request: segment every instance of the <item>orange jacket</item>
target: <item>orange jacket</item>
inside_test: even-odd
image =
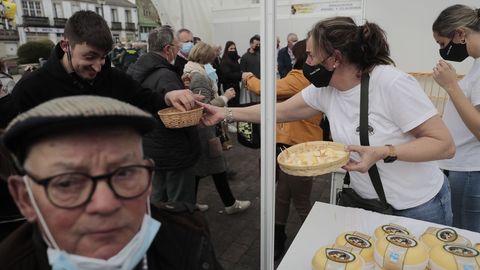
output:
[[[323,131],[320,127],[320,123],[324,113],[320,113],[308,119],[292,122],[277,124],[276,135],[277,143],[281,143],[289,145],[292,145],[309,141],[317,141],[323,139]],[[302,90],[311,83],[303,76],[303,70],[293,69],[282,79],[277,80],[277,100],[282,101],[289,98]],[[246,80],[246,86],[248,90],[260,96],[260,80],[253,75]]]

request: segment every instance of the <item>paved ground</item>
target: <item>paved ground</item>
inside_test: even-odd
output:
[[[237,199],[252,201],[252,207],[246,212],[231,216],[224,214],[222,203],[211,178],[204,178],[200,183],[198,195],[198,201],[209,205],[210,209],[205,213],[209,222],[213,242],[219,259],[226,270],[255,270],[260,269],[260,189],[259,162],[260,150],[250,149],[237,144],[232,149],[225,152],[231,169],[237,172],[236,176],[229,181],[232,190]],[[330,192],[330,175],[325,175],[314,179],[312,195],[312,202],[317,201],[328,202]],[[300,221],[295,211],[291,210],[287,227],[287,246],[289,246],[301,226]]]

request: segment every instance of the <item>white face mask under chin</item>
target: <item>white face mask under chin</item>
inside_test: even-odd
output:
[[[48,259],[53,270],[132,270],[143,258],[146,265],[146,253],[154,239],[161,225],[160,222],[152,218],[150,214],[149,200],[147,200],[147,213],[144,217],[140,230],[120,252],[107,260],[91,258],[67,253],[66,251],[61,250],[55,241],[46,224],[33,196],[29,180],[24,175],[23,179],[26,185],[28,194],[39,219],[41,225],[47,238],[49,247],[47,250]]]

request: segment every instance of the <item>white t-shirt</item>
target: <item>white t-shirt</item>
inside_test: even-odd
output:
[[[453,159],[439,161],[439,164],[442,169],[457,171],[480,171],[480,142],[466,126],[457,111],[451,100],[449,100],[445,107],[443,118],[451,133],[456,146],[456,153]],[[461,88],[466,96],[474,106],[480,105],[480,58],[474,61],[473,66],[469,72],[459,83],[460,88]]]
[[[396,145],[406,143],[416,139],[407,132],[418,126],[438,113],[428,97],[421,88],[416,79],[392,66],[376,66],[370,75],[369,92],[369,112],[368,121],[371,128],[369,132],[369,142],[371,146]],[[377,166],[388,203],[398,210],[406,209],[418,206],[432,199],[439,191],[444,181],[444,177],[436,162],[406,162],[398,160],[392,163],[377,162]],[[304,100],[309,106],[325,113],[329,118],[333,141],[349,145],[360,145],[359,129],[360,99],[360,84],[347,91],[339,91],[331,86],[320,88],[310,85],[301,92]],[[351,186],[362,198],[378,198],[368,173],[350,172],[351,180]],[[352,152],[351,159],[359,160],[359,155]]]

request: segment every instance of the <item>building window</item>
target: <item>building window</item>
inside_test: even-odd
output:
[[[113,23],[114,22],[119,22],[118,13],[117,9],[111,9],[111,14]]]
[[[28,16],[32,16],[41,17],[43,16],[41,1],[22,0],[22,7],[24,15]]]
[[[63,11],[63,7],[61,3],[55,3],[53,4],[54,12],[54,17],[57,18],[64,18]],[[73,5],[72,8],[73,10]]]
[[[100,15],[103,16],[103,14],[102,7],[97,7],[99,6],[95,7],[95,12]]]
[[[131,11],[129,10],[125,10],[125,15],[126,21],[127,23],[131,23],[132,21]]]
[[[151,14],[149,9],[143,9],[143,15],[146,17],[150,17],[150,13]]]

